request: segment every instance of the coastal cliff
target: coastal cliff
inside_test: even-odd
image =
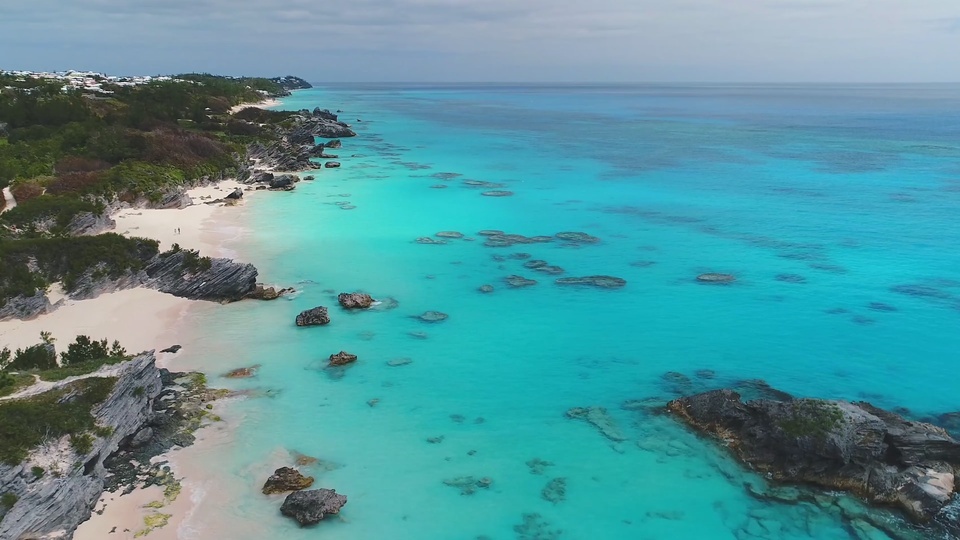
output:
[[[15,501],[2,515],[0,522],[0,538],[18,539],[23,537],[53,539],[70,539],[74,529],[89,517],[94,505],[103,491],[107,474],[104,463],[126,440],[138,432],[153,415],[153,403],[162,390],[160,371],[156,366],[154,353],[148,352],[117,366],[112,366],[83,379],[61,383],[44,392],[20,400],[37,402],[51,398],[55,405],[81,399],[102,385],[111,386],[105,398],[89,410],[96,428],[88,433],[92,440],[85,446],[70,442],[75,436],[67,435],[48,441],[41,447],[30,450],[27,458],[16,464],[0,463],[0,492],[8,502]]]

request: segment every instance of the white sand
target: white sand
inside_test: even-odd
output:
[[[276,99],[271,98],[258,102],[250,102],[242,103],[231,108],[230,111],[231,114],[238,112],[246,108],[255,107],[261,108],[272,107],[279,105],[280,101]]]
[[[98,339],[118,340],[130,352],[166,348],[189,334],[190,317],[218,307],[212,303],[179,298],[153,290],[139,288],[109,293],[90,300],[69,300],[56,283],[47,293],[52,303],[63,302],[57,310],[30,321],[13,320],[0,322],[0,346],[23,347],[39,343],[41,330],[51,332],[61,350],[80,333]],[[163,501],[162,489],[154,488],[137,490],[128,495],[105,493],[96,506],[96,513],[76,531],[74,538],[80,540],[128,539],[146,527],[144,517],[158,513],[171,515],[167,526],[151,531],[148,538],[159,540],[177,540],[189,526],[189,518],[199,507],[206,486],[202,471],[188,470],[192,453],[216,452],[216,443],[204,443],[209,439],[226,440],[233,435],[228,423],[217,423],[198,433],[198,441],[194,446],[155,459],[182,458],[184,471],[173,468],[177,477],[187,476],[180,497],[162,508],[143,508],[148,502]],[[126,209],[112,216],[117,222],[116,232],[129,236],[142,236],[158,240],[163,251],[175,243],[185,248],[196,249],[209,256],[236,257],[229,247],[246,232],[238,223],[244,204],[255,191],[245,191],[243,199],[233,206],[203,204],[209,200],[222,199],[237,187],[245,187],[234,181],[226,181],[218,185],[187,191],[195,204],[183,209],[150,210],[146,209]],[[178,356],[171,354],[158,354],[158,365],[168,365]]]
[[[0,213],[7,211],[16,207],[16,201],[9,187],[5,187],[7,188],[3,188],[2,193],[4,200],[4,205],[2,209],[0,209]]]

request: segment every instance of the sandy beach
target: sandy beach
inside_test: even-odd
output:
[[[230,113],[233,114],[242,110],[246,108],[255,107],[262,108],[273,107],[279,105],[280,101],[274,98],[270,98],[257,102],[247,102],[239,104],[235,106],[230,109]]]
[[[138,288],[103,294],[94,299],[78,300],[67,299],[56,283],[47,291],[52,303],[61,302],[56,311],[28,321],[12,320],[0,322],[0,345],[15,349],[39,343],[41,331],[50,332],[60,347],[64,347],[80,333],[98,339],[118,340],[130,352],[162,349],[181,342],[188,328],[191,315],[218,307],[211,303],[180,298],[154,290]],[[228,248],[245,233],[239,219],[246,201],[255,191],[246,192],[243,200],[234,206],[204,204],[224,197],[237,187],[245,187],[232,179],[215,185],[192,189],[187,192],[195,204],[182,209],[124,209],[111,216],[117,221],[116,232],[128,236],[141,236],[159,240],[161,250],[168,249],[175,243],[213,257],[235,257],[236,253]],[[82,524],[73,537],[78,540],[131,539],[154,523],[149,536],[160,540],[180,538],[178,530],[199,501],[202,488],[200,480],[183,480],[183,490],[174,501],[166,501],[161,488],[138,489],[127,495],[104,493],[89,521]],[[177,355],[159,353],[158,365],[172,368]],[[206,428],[219,433],[214,439],[228,437],[229,425]],[[198,435],[198,445],[172,454],[193,451],[204,438],[202,430]],[[185,476],[180,470],[174,470],[177,479]],[[164,454],[155,460],[171,459]]]

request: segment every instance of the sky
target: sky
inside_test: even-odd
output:
[[[163,74],[202,71],[220,74],[271,76],[293,74],[317,82],[960,82],[960,0],[347,0],[339,3],[328,0],[0,0],[0,69],[64,70],[86,69],[114,74]]]

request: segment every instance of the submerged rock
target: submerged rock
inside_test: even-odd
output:
[[[450,317],[446,314],[438,311],[427,311],[422,314],[414,317],[423,322],[430,323],[435,323],[444,321]]]
[[[573,408],[567,411],[566,416],[572,419],[579,419],[588,422],[598,429],[602,435],[615,442],[621,442],[627,440],[626,436],[622,433],[615,421],[605,408],[593,406],[595,407],[581,407]]]
[[[554,465],[552,462],[546,461],[539,458],[534,458],[527,461],[526,464],[530,469],[530,473],[536,475],[541,475],[545,473],[546,468]]]
[[[566,479],[561,477],[550,480],[541,492],[541,497],[545,500],[554,504],[560,503],[565,500]]]
[[[556,279],[555,283],[559,285],[575,285],[590,286],[607,289],[620,288],[625,286],[627,282],[625,279],[613,276],[597,275],[595,276],[572,277]]]
[[[500,236],[506,233],[503,232],[505,231],[497,230],[482,230],[477,233],[480,236],[490,237],[491,236]]]
[[[387,365],[391,367],[398,367],[408,365],[414,361],[412,359],[405,357],[402,358],[399,358],[387,361]]]
[[[537,284],[537,281],[530,279],[517,275],[510,275],[512,276],[507,276],[504,280],[510,288],[518,288],[532,286]]]
[[[583,232],[560,232],[554,235],[558,239],[568,243],[579,244],[595,244],[601,242],[600,238],[591,235]]]
[[[523,262],[523,267],[529,269],[536,269],[544,267],[550,264],[544,260],[530,260],[524,263]]]
[[[330,355],[329,360],[329,366],[333,367],[344,366],[356,362],[358,358],[357,355],[352,354],[344,351],[339,351],[341,352]]]
[[[782,401],[765,399],[743,402],[739,394],[730,390],[716,390],[671,401],[667,407],[676,416],[697,430],[719,438],[746,464],[778,481],[814,484],[825,488],[850,491],[875,504],[897,506],[916,522],[927,523],[934,519],[954,497],[956,472],[960,466],[960,445],[942,429],[929,424],[907,421],[897,414],[874,407],[868,403],[809,399]]]
[[[483,477],[478,479],[472,476],[462,476],[443,480],[443,483],[448,486],[460,489],[462,495],[471,495],[475,493],[477,489],[488,489],[492,483],[492,479],[488,477]]]
[[[347,502],[347,497],[330,489],[316,489],[318,490],[297,491],[288,495],[280,509],[281,514],[295,519],[301,526],[312,525],[318,523],[329,515],[337,515]]]
[[[733,274],[715,273],[705,273],[697,276],[696,280],[703,283],[722,284],[731,283],[737,280]]]
[[[489,294],[489,293],[493,293],[495,289],[492,285],[486,284],[481,286],[480,286],[478,290],[482,293]]]
[[[796,274],[778,274],[775,279],[781,282],[797,284],[803,284],[807,282],[807,280],[804,276]]]
[[[325,325],[330,323],[327,307],[319,306],[302,312],[296,317],[296,325],[299,327],[308,326]]]
[[[325,169],[326,168],[338,168],[342,165],[339,162],[335,161],[329,161],[324,164]]]
[[[490,191],[485,191],[481,193],[482,196],[491,197],[508,197],[514,195],[513,191],[499,190],[492,190]]]
[[[442,240],[438,240],[433,238],[427,237],[419,237],[414,241],[419,244],[430,245],[443,245],[447,243],[446,241]]]
[[[277,299],[286,294],[294,293],[296,289],[290,288],[284,288],[278,289],[272,286],[266,287],[261,284],[257,284],[254,290],[247,295],[247,298],[269,301]]]
[[[340,305],[346,309],[365,309],[370,307],[374,304],[374,299],[369,294],[357,292],[352,293],[340,293],[338,296],[338,301]]]
[[[262,493],[266,495],[276,494],[291,491],[297,491],[309,488],[314,482],[314,478],[302,475],[298,470],[288,467],[281,467],[274,472],[266,481],[262,488]]]
[[[440,238],[459,239],[463,238],[465,234],[455,231],[442,231],[435,234],[435,236]]]
[[[224,375],[226,378],[235,379],[250,378],[254,377],[261,366],[259,365],[255,365],[253,366],[235,369],[230,371]]]

